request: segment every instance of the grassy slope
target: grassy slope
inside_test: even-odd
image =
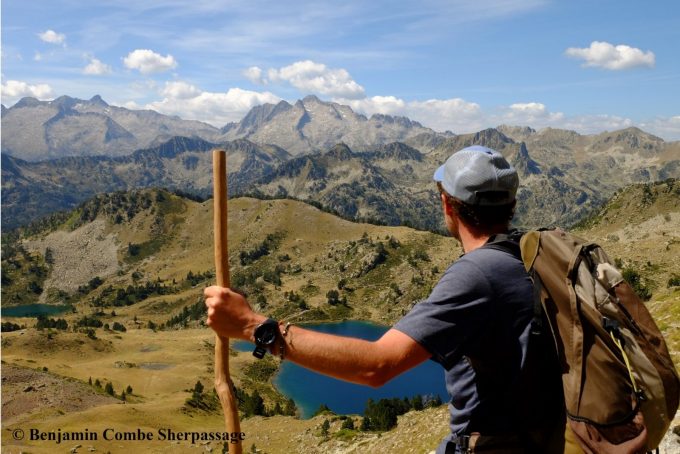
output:
[[[318,306],[322,311],[306,311],[313,318],[360,318],[391,323],[409,308],[415,298],[425,295],[437,276],[460,251],[453,240],[405,228],[390,228],[346,222],[297,201],[230,200],[230,251],[233,274],[259,269],[270,269],[280,262],[277,256],[288,255],[294,271],[283,273],[280,287],[264,282],[263,291],[269,301],[265,310],[271,313],[301,313],[281,296],[286,290],[302,294],[311,310]],[[90,339],[83,333],[53,331],[51,335],[31,328],[18,332],[3,333],[3,361],[32,368],[47,367],[53,373],[87,382],[89,378],[112,382],[117,393],[130,384],[135,393],[126,404],[117,403],[75,412],[58,413],[45,420],[28,415],[20,420],[3,421],[8,428],[31,426],[47,430],[85,428],[95,431],[113,425],[121,430],[148,429],[171,427],[180,430],[219,430],[223,423],[220,414],[184,413],[181,409],[195,382],[200,380],[209,387],[212,381],[212,332],[201,327],[155,332],[145,327],[149,320],[161,324],[183,307],[199,300],[203,284],[174,295],[157,296],[133,305],[106,309],[101,321],[111,324],[115,321],[126,325],[128,332],[118,333],[96,329],[97,339]],[[107,286],[123,288],[134,283],[132,273],[138,273],[137,282],[159,279],[165,282],[181,281],[189,271],[201,273],[212,269],[212,209],[210,201],[203,203],[172,199],[170,206],[153,205],[122,224],[107,222],[107,227],[95,235],[83,234],[69,230],[33,237],[28,244],[34,251],[44,253],[44,248],[80,251],[81,261],[96,260],[83,252],[95,243],[116,241],[118,259],[117,272],[100,276],[106,283],[74,303],[78,314],[63,315],[72,327],[75,320],[94,311],[89,302]],[[94,266],[81,266],[74,272],[70,256],[56,254],[52,272],[69,271],[68,277],[50,284],[58,287],[68,279],[70,287],[85,284],[98,274]],[[239,253],[256,247],[267,235],[281,232],[282,240],[272,253],[245,267],[239,264]],[[282,424],[289,439],[292,431],[310,435],[305,445],[314,446],[323,440],[310,432],[318,423],[279,417],[269,419],[274,426]],[[345,277],[352,291],[342,291],[351,309],[331,308],[326,301],[326,291],[336,289],[340,277]],[[399,247],[387,246],[386,262],[368,271],[364,265],[373,256],[379,240],[386,244],[391,236],[398,241]],[[254,359],[245,352],[232,357],[233,378],[237,386],[248,385],[241,372]],[[265,447],[268,432],[256,419],[244,421],[243,426],[258,446]],[[156,240],[150,252],[132,260],[127,253],[127,243],[147,244]],[[144,449],[174,449],[177,453],[187,448],[159,442],[144,444]],[[50,452],[50,445],[43,442],[27,442],[32,452]],[[116,444],[99,441],[95,448],[115,452]],[[11,321],[32,327],[36,321],[28,318]],[[388,286],[395,281],[403,295],[397,296]],[[267,452],[281,452],[291,449],[289,440],[285,445]],[[158,227],[157,213],[165,211],[163,228]],[[269,406],[275,398],[265,389],[262,393]],[[417,250],[428,250],[428,257],[413,258]],[[10,438],[4,437],[4,448],[12,446]],[[75,215],[66,223],[73,225]]]
[[[634,185],[619,193],[594,217],[577,228],[577,233],[601,244],[611,258],[619,258],[628,267],[637,270],[640,274],[644,283],[652,290],[652,299],[646,303],[665,337],[676,365],[680,365],[680,287],[668,287],[668,280],[672,275],[680,276],[680,182],[669,180],[665,183]]]
[[[237,199],[230,201],[230,248],[234,274],[259,267],[269,269],[279,262],[277,256],[288,254],[301,271],[282,274],[282,286],[265,283],[263,292],[268,298],[267,311],[293,313],[281,293],[292,290],[304,295],[310,307],[321,307],[329,314],[391,322],[407,309],[417,295],[425,294],[437,275],[431,268],[437,266],[440,273],[460,252],[453,240],[404,228],[390,228],[349,223],[294,201],[265,201]],[[223,422],[220,414],[186,413],[180,409],[197,379],[209,386],[212,380],[212,334],[205,327],[155,332],[143,327],[149,319],[159,324],[199,297],[202,285],[181,293],[151,298],[131,306],[116,309],[116,317],[107,317],[106,322],[118,321],[129,327],[127,333],[111,333],[98,328],[96,341],[82,334],[58,332],[50,339],[33,329],[3,334],[3,361],[30,367],[48,367],[52,373],[87,381],[89,377],[111,380],[117,393],[129,384],[135,395],[126,404],[114,403],[76,412],[55,413],[46,418],[30,414],[19,419],[3,422],[6,428],[37,427],[46,430],[102,429],[109,426],[121,430],[172,428],[179,430],[221,430]],[[661,326],[677,365],[680,358],[680,290],[665,286],[669,275],[680,272],[680,206],[677,188],[657,185],[632,187],[613,200],[598,217],[577,231],[583,236],[599,241],[611,255],[638,269],[654,293],[648,305]],[[105,277],[105,285],[124,286],[132,282],[131,275],[136,270],[146,279],[182,280],[188,271],[201,272],[212,269],[211,202],[174,201],[173,220],[166,224],[161,247],[146,258],[132,262],[126,261],[125,244],[152,241],[152,214],[138,215],[134,230],[110,223],[106,233],[115,235],[119,248],[119,272]],[[245,449],[253,444],[267,452],[376,452],[387,447],[389,452],[423,452],[434,447],[446,432],[447,420],[445,407],[430,412],[405,414],[396,430],[382,435],[362,434],[348,441],[335,437],[325,441],[318,433],[323,417],[303,421],[287,417],[251,418],[242,422],[247,435]],[[94,445],[98,451],[118,452],[132,448],[153,452],[187,452],[187,443],[152,442],[132,443],[99,442]],[[244,268],[237,264],[239,252],[259,245],[267,234],[281,232],[285,225],[284,236],[275,252]],[[394,236],[402,246],[390,250],[386,262],[360,277],[354,277],[378,240],[385,242],[385,237]],[[326,291],[336,288],[339,277],[346,277],[354,292],[340,292],[348,298],[351,312],[332,312],[325,301]],[[245,380],[240,371],[254,359],[247,353],[232,357],[232,370],[237,386]],[[54,452],[54,446],[41,441],[23,444],[33,452]],[[408,262],[414,251],[427,249],[430,261]],[[19,452],[11,437],[3,437],[3,452]],[[388,286],[394,280],[405,295],[397,298]],[[86,300],[75,304],[80,314],[91,312]],[[340,421],[333,421],[330,433],[338,433]],[[413,277],[423,275],[424,285],[413,283]],[[48,236],[37,245],[49,245]],[[341,273],[339,264],[344,262],[346,270]],[[81,276],[83,283],[94,276]],[[25,318],[23,322],[31,326],[33,321]],[[365,232],[370,241],[362,243]]]

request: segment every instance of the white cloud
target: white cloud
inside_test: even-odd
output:
[[[532,102],[527,103],[517,103],[510,105],[510,110],[514,112],[522,113],[526,113],[532,115],[543,115],[546,111],[546,106],[541,103]]]
[[[243,71],[243,75],[250,81],[255,84],[266,84],[267,81],[262,77],[263,72],[262,69],[256,66],[252,66]]]
[[[576,131],[581,134],[597,134],[606,131],[613,131],[627,128],[636,125],[631,119],[614,115],[604,114],[599,115],[581,115],[570,117],[566,117],[562,120],[554,124],[554,127]]]
[[[627,45],[619,45],[615,46],[606,42],[593,41],[589,48],[568,48],[565,52],[567,56],[574,58],[585,60],[584,66],[589,67],[599,67],[611,70],[623,70],[641,66],[646,67],[654,67],[655,63],[655,56],[653,52],[649,51],[645,52],[637,48],[634,48]]]
[[[406,102],[394,96],[373,96],[373,97],[356,100],[350,100],[339,98],[335,99],[336,102],[348,105],[357,112],[367,115],[371,115],[376,113],[388,115],[398,115],[405,116],[405,112]]]
[[[53,44],[62,44],[66,41],[66,37],[63,33],[58,33],[48,28],[45,32],[37,34],[42,41]]]
[[[500,118],[494,123],[500,123],[514,125],[528,125],[537,128],[554,125],[558,123],[564,119],[564,114],[560,112],[550,112],[543,103],[532,102],[526,103],[516,103],[504,108],[500,108]]]
[[[460,98],[444,99],[432,99],[424,101],[407,101],[391,96],[375,96],[358,100],[336,99],[337,102],[350,105],[356,111],[368,115],[377,113],[398,116],[405,116],[437,131],[472,132],[480,129],[483,125],[483,118],[481,109],[478,104],[466,101]]]
[[[581,134],[593,134],[608,130],[615,130],[627,128],[634,125],[634,122],[630,119],[613,115],[579,115],[569,116],[561,112],[551,112],[545,104],[537,102],[529,102],[525,103],[516,103],[505,107],[501,107],[495,112],[485,115],[487,122],[491,125],[507,124],[513,126],[529,126],[535,129],[540,129],[548,127],[575,131]]]
[[[282,99],[269,92],[258,92],[245,90],[238,88],[231,88],[226,93],[201,91],[195,87],[184,82],[167,83],[162,92],[164,99],[147,105],[146,107],[167,115],[177,115],[185,119],[199,120],[216,126],[221,127],[230,122],[241,120],[252,107],[266,103],[277,103]]]
[[[640,124],[640,128],[647,132],[654,134],[667,140],[676,141],[680,140],[680,115],[669,117],[659,117],[652,120]]]
[[[35,52],[33,60],[36,61],[41,61],[43,58],[42,54],[39,52]]]
[[[165,56],[159,54],[148,49],[138,49],[129,53],[124,59],[124,65],[130,69],[137,69],[143,74],[147,74],[166,71],[177,67],[177,63],[173,56],[169,54]]]
[[[283,67],[279,69],[269,69],[267,75],[270,82],[286,82],[305,93],[314,93],[334,97],[348,99],[360,99],[365,97],[365,93],[364,88],[353,80],[348,72],[344,69],[332,69],[321,63],[317,63],[310,60],[296,62],[288,66]]]
[[[0,92],[1,94],[3,103],[11,104],[23,97],[34,97],[42,100],[49,99],[53,96],[52,89],[49,85],[43,84],[31,85],[23,81],[9,80],[5,83],[2,83]]]
[[[112,73],[112,68],[108,65],[95,58],[91,58],[90,63],[83,69],[83,73],[87,75],[104,75]]]
[[[161,95],[167,98],[180,99],[186,99],[193,98],[201,94],[200,90],[194,86],[185,82],[179,81],[173,82],[166,82],[165,87],[161,91]]]

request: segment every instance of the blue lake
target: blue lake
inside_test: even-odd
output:
[[[310,371],[288,361],[284,361],[274,381],[274,385],[281,393],[294,400],[303,418],[309,418],[323,403],[333,411],[340,414],[362,414],[368,399],[378,400],[382,398],[411,397],[417,394],[434,396],[439,395],[444,402],[448,401],[444,380],[444,373],[442,367],[432,361],[427,361],[415,368],[397,377],[382,387],[377,389],[345,382]],[[380,338],[389,328],[369,322],[353,321],[308,325],[303,327],[326,333],[372,340]],[[243,341],[234,341],[231,346],[240,351],[253,351],[253,343]]]
[[[1,313],[3,317],[36,317],[40,315],[51,316],[64,313],[72,310],[72,306],[66,305],[31,304],[29,305],[25,305],[10,307],[3,307]]]

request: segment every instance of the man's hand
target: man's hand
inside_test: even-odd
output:
[[[207,309],[207,324],[220,336],[226,338],[232,338],[253,341],[253,334],[255,329],[258,325],[266,320],[266,317],[254,312],[244,297],[228,288],[216,286],[212,286],[204,289],[205,302]]]

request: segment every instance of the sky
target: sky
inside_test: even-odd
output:
[[[135,109],[146,109],[221,126],[241,119],[253,106],[285,100],[292,103],[308,95],[350,106],[367,117],[375,113],[406,116],[436,130],[463,134],[503,124],[540,128],[555,127],[590,134],[636,126],[669,141],[680,140],[680,3],[676,0],[637,1],[627,0],[420,0],[416,1],[358,0],[329,1],[185,0],[1,0],[1,103],[8,108],[26,95],[47,101],[63,95],[87,100],[98,94],[109,104]]]

